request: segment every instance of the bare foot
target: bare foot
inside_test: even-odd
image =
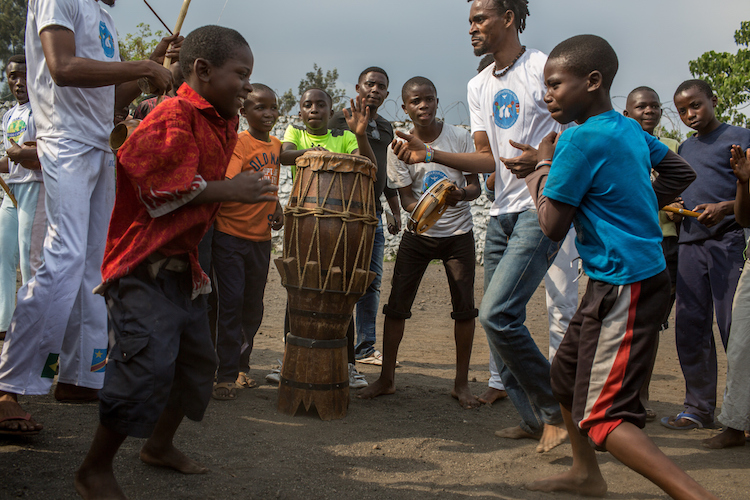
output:
[[[112,469],[97,471],[87,470],[82,467],[75,473],[74,480],[74,486],[79,495],[85,500],[93,500],[98,499],[102,500],[109,499],[115,500],[116,499],[122,500],[127,498],[120,488],[114,476]]]
[[[604,497],[607,491],[607,485],[600,473],[590,477],[586,475],[574,473],[571,469],[564,473],[524,485],[526,489],[534,491],[552,492],[561,491],[574,493],[585,496]]]
[[[459,387],[455,385],[451,392],[451,396],[459,401],[459,404],[465,409],[472,409],[477,408],[482,405],[479,400],[472,394],[468,386],[466,384]]]
[[[171,468],[184,474],[203,474],[209,472],[208,468],[189,458],[184,454],[173,446],[163,450],[156,450],[149,447],[148,441],[140,451],[140,458],[144,463],[155,466]]]
[[[537,453],[547,452],[566,441],[568,437],[568,433],[566,429],[553,425],[545,424],[543,433],[540,439],[540,442],[536,449]]]
[[[540,436],[529,433],[525,431],[519,426],[516,426],[503,429],[495,432],[495,436],[502,438],[515,439],[530,439],[539,440]]]
[[[481,395],[476,399],[481,403],[490,405],[497,401],[508,397],[506,390],[501,390],[490,387],[488,389]]]
[[[21,435],[34,435],[39,433],[43,428],[42,424],[35,422],[31,417],[18,403],[15,395],[7,393],[0,392],[0,434]]]
[[[390,395],[396,392],[395,383],[386,381],[381,377],[376,381],[360,391],[357,395],[358,398],[363,399],[371,399],[383,395]]]
[[[702,445],[707,448],[712,449],[721,449],[725,448],[745,445],[745,434],[743,431],[734,429],[727,427],[726,429],[714,437],[702,440]]]

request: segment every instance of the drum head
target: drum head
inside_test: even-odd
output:
[[[377,169],[375,165],[366,157],[359,155],[336,153],[325,151],[309,151],[297,158],[296,163],[297,167],[309,167],[314,171],[324,170],[338,172],[346,172],[361,173],[370,176],[375,183]]]
[[[428,190],[423,193],[414,209],[410,215],[407,222],[407,229],[419,235],[423,234],[431,228],[440,218],[447,209],[447,194],[451,189],[455,188],[455,184],[447,179],[441,179],[433,184]]]

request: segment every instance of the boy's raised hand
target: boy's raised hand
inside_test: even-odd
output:
[[[343,110],[344,117],[351,132],[359,136],[366,135],[367,127],[370,120],[370,109],[362,104],[362,98],[357,95],[356,103],[354,99],[350,99],[351,115],[348,109]]]
[[[413,135],[399,131],[395,131],[396,137],[392,143],[392,148],[395,155],[402,161],[407,164],[412,164],[424,162],[426,158],[426,147],[424,143]]]
[[[543,159],[551,159],[556,145],[557,133],[551,132],[541,142],[538,150],[527,144],[518,143],[512,140],[509,141],[512,146],[522,151],[521,155],[513,158],[498,158],[517,178],[522,179],[534,171],[538,162]]]
[[[274,194],[279,188],[273,184],[271,180],[263,178],[263,171],[257,172],[243,171],[230,180],[235,191],[235,196],[233,201],[237,201],[243,203],[255,203],[267,201],[278,201],[278,197]]]
[[[738,145],[732,145],[731,152],[730,164],[735,175],[741,184],[747,184],[750,179],[750,148],[743,153],[742,148]]]

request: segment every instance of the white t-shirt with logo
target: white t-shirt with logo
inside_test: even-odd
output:
[[[95,88],[61,87],[56,85],[49,72],[42,48],[39,33],[45,28],[51,26],[61,26],[74,32],[77,57],[110,62],[120,61],[116,30],[112,18],[95,0],[29,0],[26,30],[27,85],[36,125],[38,139],[67,138],[109,152],[108,138],[113,126],[115,87],[111,86]]]
[[[30,102],[24,104],[17,104],[5,113],[2,120],[2,129],[3,143],[6,150],[11,147],[11,138],[16,144],[21,145],[25,142],[36,141],[34,121],[32,116]],[[30,170],[25,168],[19,164],[9,160],[9,175],[6,181],[9,184],[16,183],[39,182],[43,181],[41,170]]]
[[[388,152],[388,186],[395,189],[411,186],[414,194],[418,200],[434,183],[446,178],[454,183],[459,188],[466,187],[467,183],[464,176],[468,174],[435,162],[408,165],[398,159],[389,145]],[[442,216],[424,235],[432,237],[445,237],[464,234],[472,230],[473,224],[469,201],[458,202],[454,207],[448,207]],[[465,153],[474,152],[474,145],[470,134],[467,130],[444,123],[441,133],[432,143],[426,143],[435,149],[446,152]]]
[[[527,49],[506,75],[500,78],[494,75],[495,65],[491,64],[468,82],[468,101],[470,110],[472,134],[483,131],[487,134],[496,163],[495,200],[490,210],[491,216],[509,213],[516,213],[535,207],[524,180],[515,177],[498,158],[512,158],[520,155],[522,151],[510,145],[509,140],[530,145],[537,148],[542,139],[552,131],[559,131],[564,128],[552,118],[543,100],[546,90],[543,71],[547,58],[546,54],[534,49]]]

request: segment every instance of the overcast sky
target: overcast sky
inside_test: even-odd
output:
[[[251,81],[264,83],[281,93],[292,87],[296,93],[299,82],[315,63],[325,69],[338,68],[340,87],[352,96],[359,71],[370,65],[382,66],[390,75],[390,97],[380,112],[388,119],[404,119],[400,98],[401,84],[414,75],[426,76],[436,84],[440,101],[440,115],[451,123],[468,123],[468,110],[466,106],[466,83],[475,74],[479,59],[473,55],[468,29],[469,4],[463,0],[273,0],[192,0],[182,33],[206,24],[219,24],[237,29],[248,41],[255,56],[255,66]],[[577,34],[591,33],[605,37],[618,53],[620,68],[611,91],[615,108],[621,110],[628,92],[637,86],[647,85],[656,89],[667,107],[678,84],[689,78],[688,61],[709,50],[737,52],[733,37],[742,20],[750,20],[750,0],[530,0],[527,28],[521,35],[522,44],[548,53],[560,41]],[[116,6],[110,9],[121,37],[136,31],[137,23],[146,22],[155,30],[162,26],[141,0],[117,0]],[[151,4],[170,27],[174,25],[183,0],[150,0]]]

